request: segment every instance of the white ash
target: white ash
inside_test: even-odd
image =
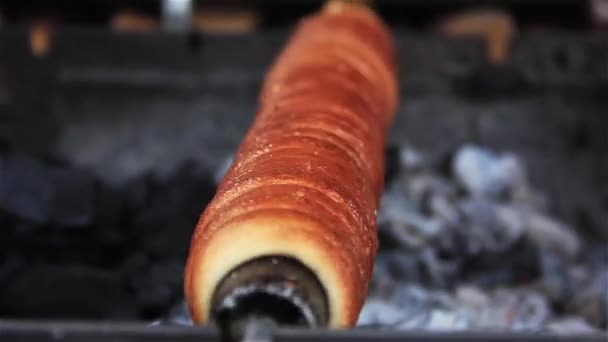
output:
[[[550,202],[528,183],[526,167],[518,156],[510,153],[499,154],[480,146],[466,145],[454,152],[448,172],[432,165],[431,160],[409,146],[400,152],[400,170],[383,195],[378,218],[381,244],[367,301],[359,320],[359,325],[404,330],[455,330],[542,331],[563,334],[594,332],[605,329],[608,313],[608,243],[592,245],[585,241],[575,228],[551,215],[548,210]],[[600,257],[587,257],[592,250],[599,251]]]

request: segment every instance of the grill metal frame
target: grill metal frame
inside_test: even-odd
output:
[[[34,341],[81,341],[102,342],[119,341],[123,342],[166,341],[182,342],[191,341],[203,342],[210,341],[216,341],[220,339],[218,331],[212,327],[192,327],[163,325],[157,326],[151,326],[141,323],[108,323],[88,321],[30,321],[0,320],[0,340],[8,342],[13,341],[29,342]],[[498,342],[542,342],[547,341],[576,342],[606,342],[607,335],[575,335],[567,336],[541,333],[467,332],[408,332],[376,331],[361,329],[339,331],[322,329],[315,330],[301,329],[287,329],[283,328],[272,331],[272,341],[288,342],[325,341],[333,342],[400,341],[406,342],[410,341],[435,342],[447,341]]]

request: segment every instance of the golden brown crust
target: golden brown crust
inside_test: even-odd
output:
[[[227,272],[242,263],[262,255],[284,255],[296,258],[312,269],[326,288],[330,304],[334,311],[330,319],[330,325],[337,327],[346,327],[352,325],[356,320],[359,308],[354,305],[365,295],[355,287],[356,282],[344,282],[343,279],[352,279],[358,277],[358,272],[350,261],[354,256],[349,250],[341,248],[343,244],[339,234],[319,234],[319,230],[323,228],[323,224],[303,213],[287,209],[278,209],[274,208],[239,216],[221,229],[208,243],[204,249],[194,249],[189,260],[188,269],[206,270],[190,274],[186,288],[190,290],[189,300],[194,322],[207,322],[212,291],[197,291],[197,289],[213,289]]]
[[[321,14],[305,19],[267,75],[260,97],[260,109],[252,126],[239,149],[234,163],[219,187],[216,195],[199,220],[192,241],[185,277],[185,292],[195,323],[205,323],[209,318],[211,297],[220,280],[236,266],[254,258],[270,255],[282,255],[294,257],[310,268],[318,277],[328,294],[331,327],[349,327],[355,324],[366,294],[377,246],[376,209],[383,186],[384,138],[397,104],[394,53],[389,33],[372,11],[361,6],[329,5]]]

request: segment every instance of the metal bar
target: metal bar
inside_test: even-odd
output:
[[[71,322],[0,320],[0,341],[7,341],[87,341],[131,341],[135,342],[144,341],[172,341],[176,342],[187,341],[215,341],[219,339],[218,331],[212,327],[191,327],[164,325],[152,326],[141,323]],[[403,332],[359,329],[338,331],[334,330],[314,329],[289,329],[281,328],[272,333],[273,341],[295,342],[316,341],[344,342],[349,341],[357,342],[378,341],[421,341],[426,342],[457,341],[520,342],[568,341],[606,342],[606,335],[590,335],[564,336],[540,333],[536,334],[530,333],[496,332],[492,333],[478,332]]]
[[[212,328],[203,328],[172,326],[151,326],[141,323],[127,323],[87,322],[22,321],[9,320],[0,320],[0,341],[8,341],[105,341],[197,341],[201,342],[210,341],[217,341],[219,336],[216,330]]]

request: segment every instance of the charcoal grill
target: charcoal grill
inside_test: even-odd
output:
[[[213,192],[212,177],[238,145],[253,116],[260,83],[269,64],[289,35],[284,23],[319,5],[316,1],[298,1],[290,5],[275,1],[256,1],[254,7],[268,17],[265,31],[227,35],[180,32],[113,33],[104,28],[64,25],[54,30],[51,49],[45,57],[32,55],[27,27],[6,25],[0,31],[0,139],[4,153],[27,154],[50,165],[76,165],[91,172],[95,189],[110,193],[116,189],[142,187],[144,193],[150,189],[130,180],[143,174],[165,179],[167,188],[191,185],[174,182],[181,169],[177,166],[191,161],[210,183],[197,185],[203,197],[188,199],[197,202],[185,211],[174,241],[164,241],[162,229],[137,247],[152,256],[147,261],[184,258],[194,218]],[[514,39],[507,65],[488,65],[483,41],[475,38],[447,38],[419,31],[429,23],[415,18],[471,5],[469,1],[436,1],[376,1],[392,25],[403,19],[396,12],[404,11],[412,26],[394,26],[401,67],[402,105],[388,141],[389,147],[412,143],[440,156],[465,140],[520,153],[530,166],[531,178],[556,201],[554,210],[567,220],[585,223],[589,236],[606,240],[607,234],[600,226],[606,216],[608,146],[605,137],[608,82],[608,40],[605,32],[585,29],[589,7],[578,1],[504,1],[499,5],[513,11],[525,23],[533,22],[546,13],[545,30],[524,31]],[[74,318],[78,312],[40,309],[39,305],[58,305],[52,300],[37,294],[24,303],[9,303],[7,296],[0,298],[0,341],[50,341],[211,341],[220,338],[214,327],[151,326],[147,322],[127,323],[94,309],[82,313],[86,321],[45,321],[38,318]],[[35,239],[35,235],[53,236],[55,227],[45,234],[33,228],[32,237],[17,243],[10,234],[0,235],[0,260],[4,258],[0,281],[6,282],[46,258],[60,266],[78,257],[97,268],[114,268],[134,241],[111,232],[102,237],[91,230],[116,223],[96,217],[79,229],[78,224],[60,241]],[[560,336],[542,333],[456,333],[400,332],[360,329],[345,331],[278,329],[271,332],[274,341],[603,341],[605,336]],[[125,314],[130,319],[138,315],[151,321],[179,299],[180,284],[169,284],[173,292],[162,304],[150,304],[143,314]],[[159,205],[142,194],[128,199],[127,205]],[[116,253],[115,259],[99,257],[105,247],[93,247],[100,239]],[[32,260],[22,257],[19,248],[39,248]],[[132,300],[119,295],[108,300],[125,303],[124,307],[136,306]],[[82,8],[63,1],[62,10],[79,14]],[[108,11],[118,6],[116,1],[94,3]],[[79,209],[68,208],[64,217],[73,218],[83,214]],[[75,251],[50,258],[49,250],[59,249]],[[68,193],[66,203],[78,202],[79,195]],[[9,9],[21,8],[12,1],[0,2]],[[15,224],[15,218],[2,215],[2,223]],[[479,1],[484,6],[496,6],[498,1]],[[562,22],[568,30],[557,29],[554,22]],[[111,275],[108,285],[123,281]],[[183,113],[167,120],[166,113]],[[41,225],[57,227],[52,220]],[[159,142],[157,147],[145,142],[152,140]],[[276,13],[290,13],[281,19]],[[24,15],[16,10],[15,19]],[[82,242],[86,248],[73,247]]]

